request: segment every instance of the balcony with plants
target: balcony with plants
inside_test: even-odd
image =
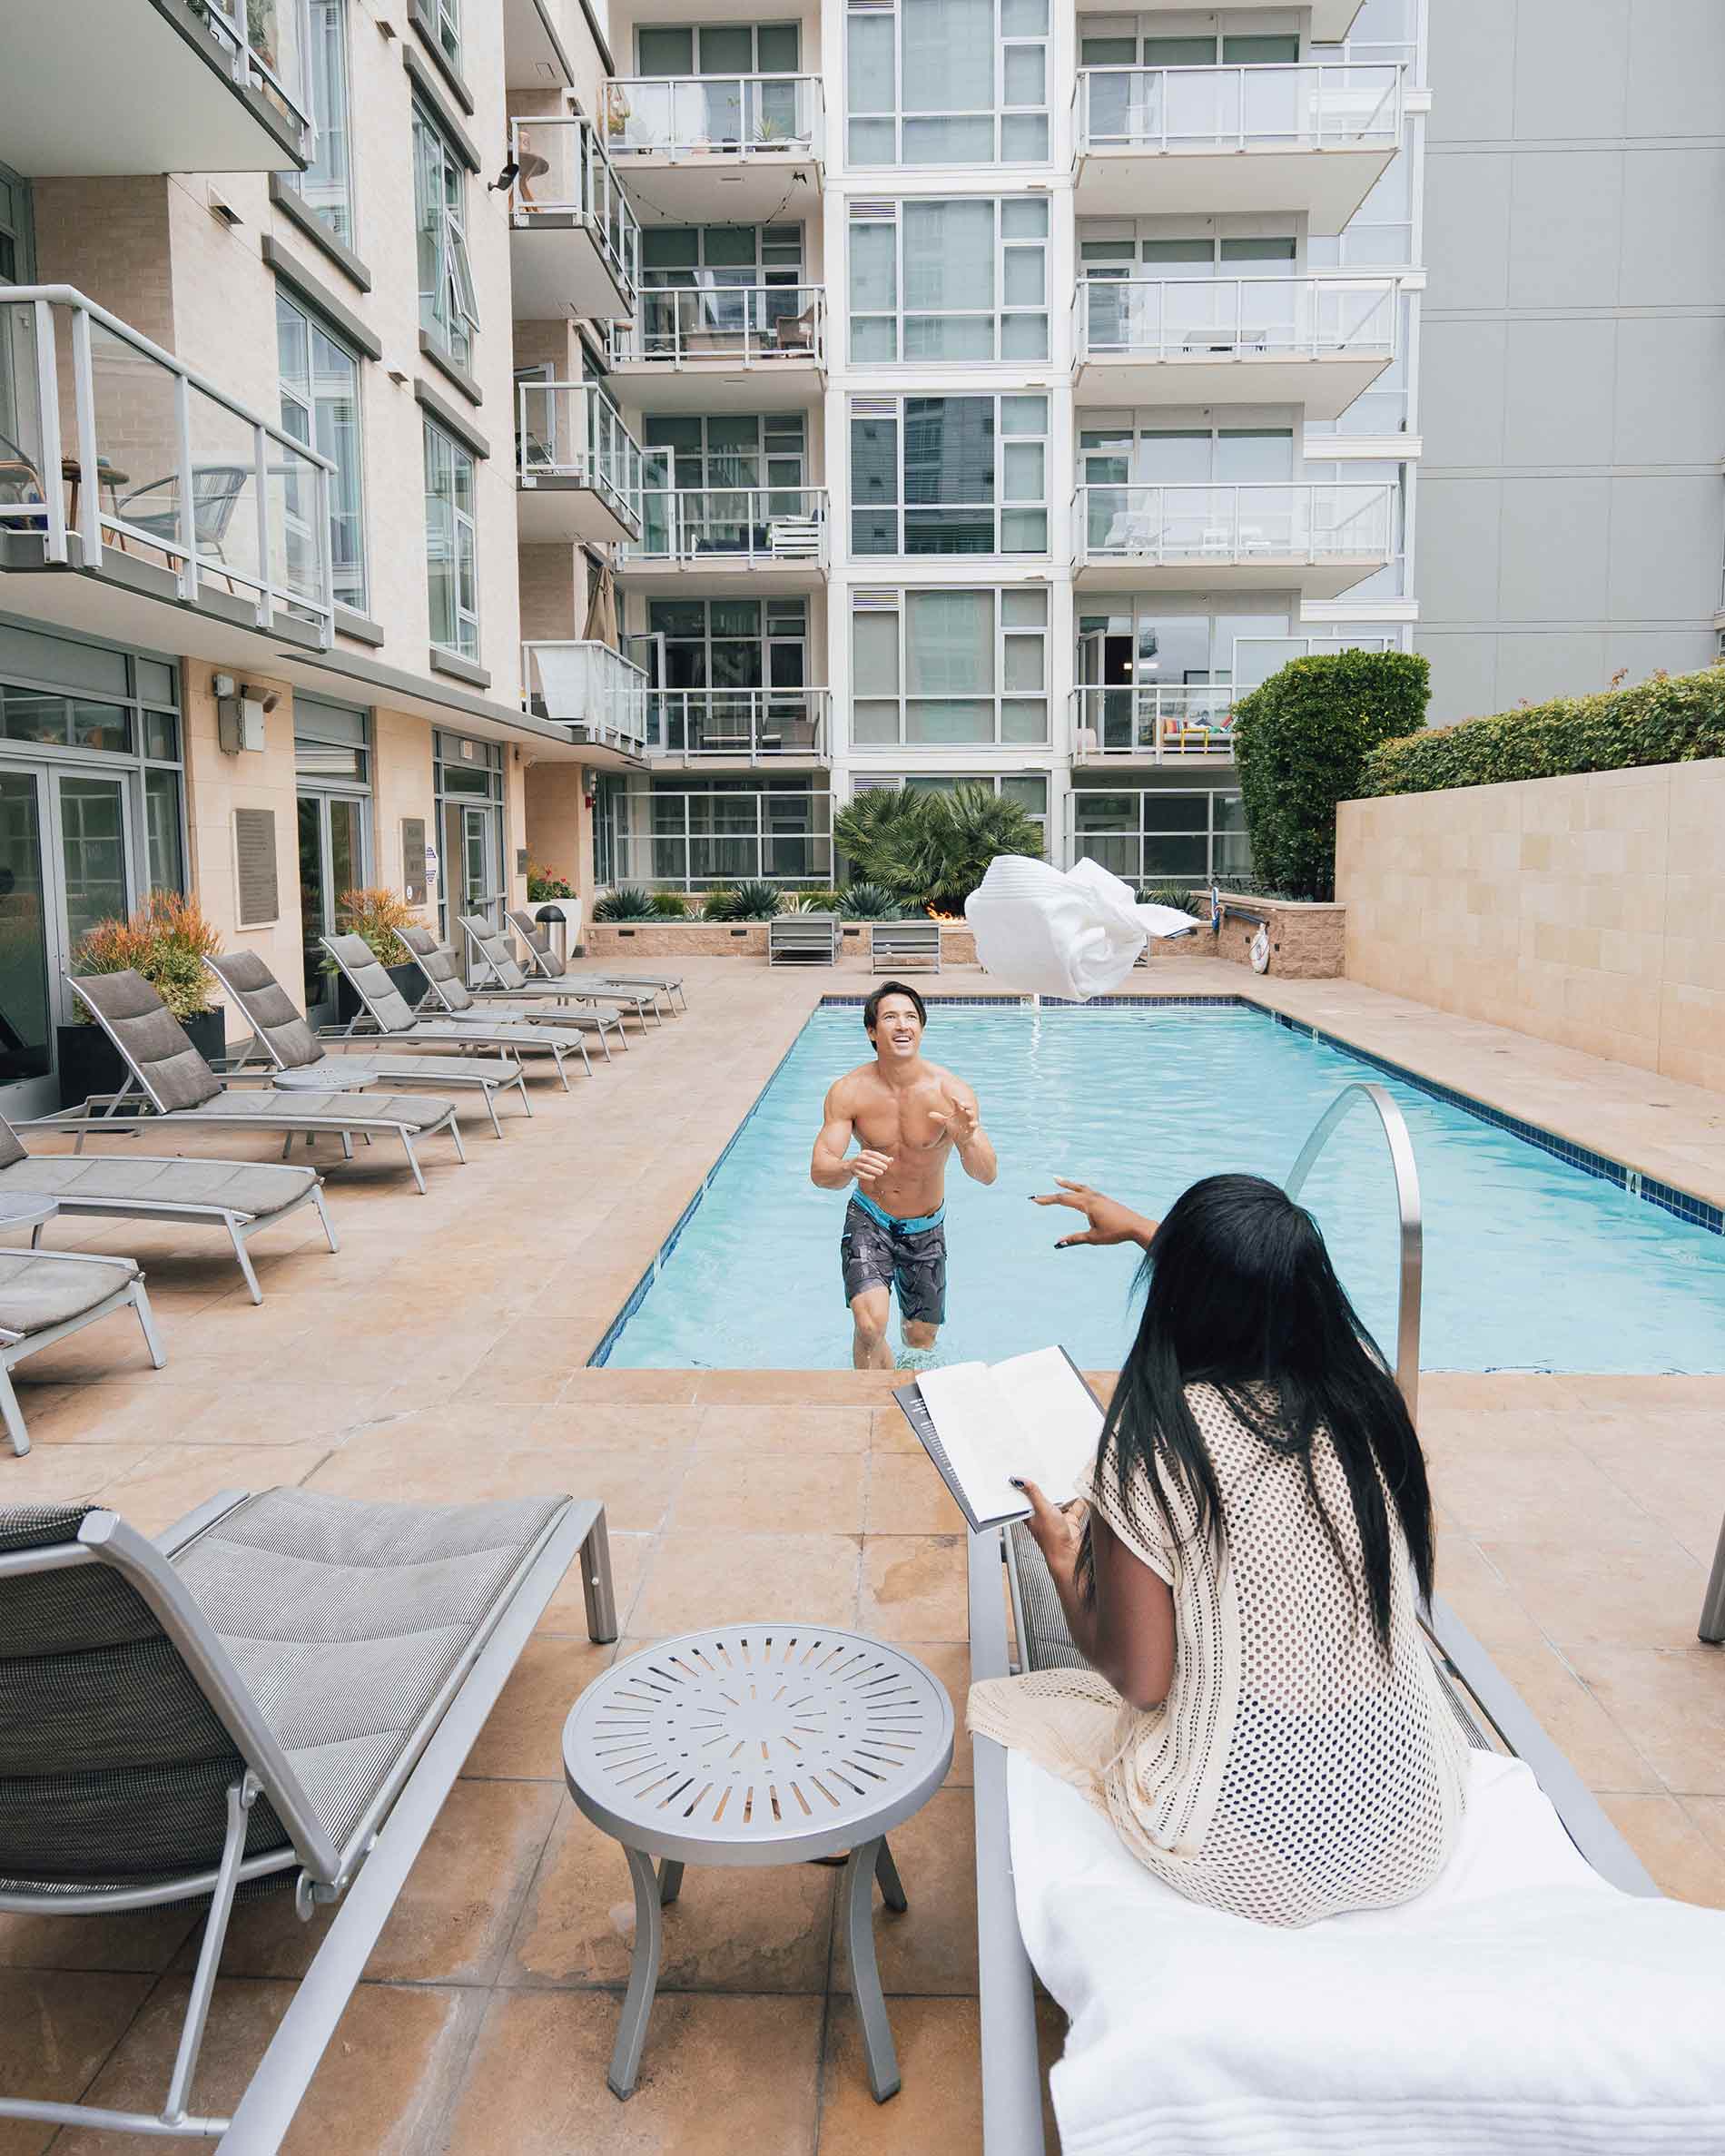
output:
[[[509,162],[515,175],[509,190],[510,253],[514,317],[522,320],[627,320],[636,306],[641,250],[639,222],[606,151],[604,135],[590,119],[578,113],[543,117],[518,117],[510,122]]]

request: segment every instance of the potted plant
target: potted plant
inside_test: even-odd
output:
[[[417,911],[398,893],[385,887],[351,889],[338,895],[337,907],[345,932],[360,935],[387,970],[397,990],[410,1006],[417,1006],[426,993],[427,980],[409,950],[395,932],[399,928],[422,925]],[[338,972],[332,960],[325,959],[323,971],[335,975],[338,1020],[343,1024],[360,1014],[360,1002],[344,977]]]
[[[158,890],[129,918],[114,917],[97,922],[81,938],[73,953],[73,972],[81,977],[134,970],[153,987],[207,1061],[218,1061],[225,1050],[225,1017],[216,1001],[216,982],[202,960],[220,950],[220,939],[194,899]],[[62,1106],[75,1106],[94,1095],[116,1093],[125,1083],[124,1065],[107,1036],[79,1004],[75,1021],[57,1028],[57,1052]]]

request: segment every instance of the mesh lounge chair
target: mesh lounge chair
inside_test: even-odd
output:
[[[137,1108],[168,1123],[282,1133],[289,1147],[296,1134],[337,1136],[351,1158],[351,1137],[381,1135],[399,1138],[419,1191],[427,1187],[415,1148],[417,1140],[441,1133],[450,1137],[458,1161],[466,1158],[453,1106],[448,1100],[418,1095],[287,1092],[232,1088],[211,1068],[150,984],[133,970],[71,980],[68,983],[117,1048],[128,1070],[127,1084],[97,1115],[74,1110],[39,1119],[39,1127],[79,1130],[78,1150],[87,1131],[124,1129],[134,1094]]]
[[[584,980],[587,977],[570,973],[566,962],[552,950],[547,932],[525,910],[509,910],[505,917],[527,952],[528,973],[541,981]],[[649,987],[665,997],[667,1009],[687,1009],[683,976],[631,970],[606,975],[602,978],[633,988]],[[566,909],[575,901],[565,901]]]
[[[549,984],[533,982],[516,962],[508,936],[476,916],[458,916],[471,962],[480,980],[473,993],[484,999],[538,999],[555,1003],[606,1001],[632,1013],[645,1030],[645,1017],[649,1014],[660,1024],[656,985],[626,982],[616,975],[567,974]]]
[[[526,1115],[533,1114],[520,1064],[504,1057],[459,1058],[377,1054],[333,1058],[318,1042],[310,1027],[262,960],[252,950],[206,956],[205,960],[253,1029],[253,1044],[236,1059],[242,1066],[254,1051],[262,1054],[276,1069],[305,1070],[325,1066],[331,1077],[367,1069],[384,1081],[479,1088],[497,1137],[503,1137],[495,1097],[503,1088],[518,1089]]]
[[[29,1452],[30,1442],[10,1373],[16,1363],[126,1305],[136,1311],[153,1364],[160,1370],[165,1361],[143,1285],[143,1274],[133,1260],[79,1254],[0,1251],[0,1420],[17,1456]],[[0,1678],[0,1713],[6,1713],[6,1687]],[[0,1857],[0,1877],[5,1876],[4,1857]],[[8,1763],[7,1774],[20,1771]],[[0,1894],[0,1909],[7,1905]]]
[[[578,1029],[555,1029],[481,1011],[469,1019],[418,1016],[403,999],[363,939],[352,934],[321,939],[361,1004],[361,1013],[340,1030],[346,1037],[364,1039],[363,1026],[406,1046],[447,1049],[494,1049],[523,1061],[536,1058],[550,1058],[565,1090],[570,1090],[564,1061],[569,1055],[578,1056],[585,1069],[591,1071],[586,1044]]]
[[[456,1507],[367,1503],[293,1488],[251,1496],[223,1492],[153,1542],[107,1511],[73,1502],[0,1511],[0,1695],[6,1718],[5,1778],[0,1782],[0,1911],[72,1916],[202,1900],[209,1909],[176,2060],[159,2112],[0,2097],[0,2118],[193,2139],[258,2152],[278,2149],[402,1885],[525,1642],[578,1551],[593,1639],[616,1637],[604,1507],[556,1495]],[[237,1888],[291,1884],[302,1919],[320,1903],[342,1903],[230,2122],[191,2111],[198,2054]]]
[[[332,1254],[340,1247],[323,1201],[320,1176],[310,1167],[181,1157],[31,1156],[8,1123],[0,1117],[0,1199],[15,1192],[54,1198],[61,1214],[220,1224],[227,1230],[252,1303],[261,1303],[261,1291],[246,1246],[251,1236],[309,1205],[315,1207]],[[40,1242],[42,1226],[33,1229],[32,1246]]]
[[[400,932],[427,981],[429,999],[445,1015],[480,1024],[500,1022],[536,1030],[544,1027],[596,1036],[606,1058],[610,1059],[609,1034],[615,1030],[620,1047],[628,1048],[620,1012],[613,1003],[596,1003],[586,996],[567,1002],[530,1000],[491,994],[477,996],[464,982],[458,960],[449,945],[438,943],[428,930],[409,928]]]

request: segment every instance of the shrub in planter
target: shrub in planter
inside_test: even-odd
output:
[[[192,898],[157,891],[132,916],[98,921],[80,939],[73,956],[73,973],[85,977],[135,970],[153,986],[208,1061],[221,1058],[225,1048],[225,1018],[216,1000],[216,982],[202,959],[220,950],[220,937]],[[63,1105],[74,1105],[97,1093],[116,1091],[124,1082],[123,1064],[106,1036],[79,1006],[75,1022],[57,1029],[57,1058]]]
[[[883,864],[885,852],[895,831],[919,821],[928,795],[906,787],[876,787],[856,796],[836,812],[833,822],[834,842],[848,861],[854,877],[861,881],[886,887],[890,881]]]
[[[838,911],[838,893],[829,889],[801,891],[795,895],[793,910],[803,913],[827,913]]]
[[[1357,792],[1367,796],[1430,791],[1725,756],[1725,665],[1717,665],[1701,672],[1674,676],[1659,673],[1641,684],[1583,697],[1566,698],[1421,733],[1378,746],[1364,762]]]
[[[386,969],[412,963],[412,953],[396,932],[399,928],[422,926],[418,911],[395,891],[383,887],[355,888],[338,894],[337,910],[346,932],[360,936]]]
[[[900,901],[881,884],[865,881],[850,883],[839,896],[837,909],[843,918],[853,920],[892,920],[900,918],[903,910]]]
[[[1302,900],[1330,900],[1334,895],[1336,803],[1359,793],[1365,760],[1381,743],[1420,731],[1429,696],[1429,668],[1424,655],[1396,652],[1347,651],[1294,660],[1237,703],[1233,737],[1256,875],[1264,884]]]
[[[747,880],[738,884],[731,894],[732,905],[724,919],[735,922],[750,922],[772,920],[784,910],[784,895],[776,886],[764,881]]]
[[[913,899],[932,911],[959,916],[993,860],[1002,854],[1042,858],[1045,835],[1020,805],[983,785],[970,783],[912,797],[918,802],[916,813],[895,821],[877,849],[879,877],[900,899]]]
[[[527,895],[530,903],[573,898],[577,895],[575,887],[567,881],[537,864],[529,861],[527,872]]]
[[[688,901],[682,892],[670,890],[660,890],[651,893],[653,911],[657,918],[665,920],[681,920],[686,918],[690,910]]]
[[[594,905],[593,917],[596,922],[629,922],[652,920],[659,917],[651,893],[640,887],[622,887],[600,896]]]
[[[705,893],[703,905],[703,919],[708,922],[724,923],[736,919],[734,910],[736,902],[736,892],[729,886],[715,886]]]

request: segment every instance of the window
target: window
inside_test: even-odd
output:
[[[1049,0],[896,0],[895,5],[863,0],[852,5],[847,17],[847,143],[849,162],[857,166],[1047,163],[1050,153],[1048,105]]]
[[[330,541],[335,601],[362,614],[366,603],[359,358],[277,288],[277,315],[282,428],[330,460],[336,468],[330,478]]]
[[[800,225],[725,225],[701,227],[647,226],[642,231],[642,283],[649,288],[706,289],[775,284],[794,287],[803,281],[803,233]]]
[[[420,15],[437,47],[451,69],[459,70],[461,57],[459,0],[415,0],[415,12]]]
[[[806,682],[808,631],[807,600],[799,595],[762,600],[723,598],[650,601],[648,608],[649,666],[656,686],[671,690],[801,688]]]
[[[1154,789],[1078,790],[1071,795],[1072,852],[1086,855],[1128,881],[1185,881],[1196,886],[1217,878],[1251,873],[1250,845],[1238,791]]]
[[[680,490],[798,489],[803,485],[806,417],[796,414],[646,417],[642,423],[645,448],[665,453],[659,460],[670,485]]]
[[[0,283],[28,283],[34,276],[33,219],[31,192],[26,181],[0,165]]]
[[[479,321],[465,234],[466,173],[454,150],[426,107],[416,100],[412,109],[415,202],[421,327],[459,366],[468,367]]]
[[[310,28],[309,78],[315,133],[313,157],[304,171],[284,175],[285,182],[337,241],[350,249],[354,243],[354,212],[347,43],[347,0],[308,0]]]
[[[1049,358],[1048,271],[1049,205],[1045,197],[1014,199],[909,200],[901,202],[853,201],[850,225],[850,355],[853,363],[996,360],[1044,361]]]
[[[636,30],[636,58],[639,75],[661,79],[720,74],[796,74],[800,64],[800,25],[794,22],[751,25],[712,24],[696,26],[641,26]]]
[[[942,743],[1040,744],[1049,741],[1048,658],[1048,592],[1036,588],[856,592],[853,615],[853,739],[855,746],[932,745]]]
[[[1082,68],[1120,65],[1151,68],[1258,65],[1296,63],[1300,57],[1298,34],[1220,34],[1212,31],[1196,34],[1147,35],[1140,40],[1129,34],[1081,34],[1079,64]]]
[[[1038,394],[1000,396],[852,399],[853,552],[862,555],[1045,554],[1047,549],[1048,398]]]
[[[1046,773],[968,773],[910,774],[902,781],[907,790],[914,792],[951,792],[961,785],[980,785],[1021,806],[1043,835],[1045,856],[1049,786],[1049,779]]]
[[[477,664],[478,646],[474,459],[468,449],[429,418],[424,422],[424,448],[430,644]]]

